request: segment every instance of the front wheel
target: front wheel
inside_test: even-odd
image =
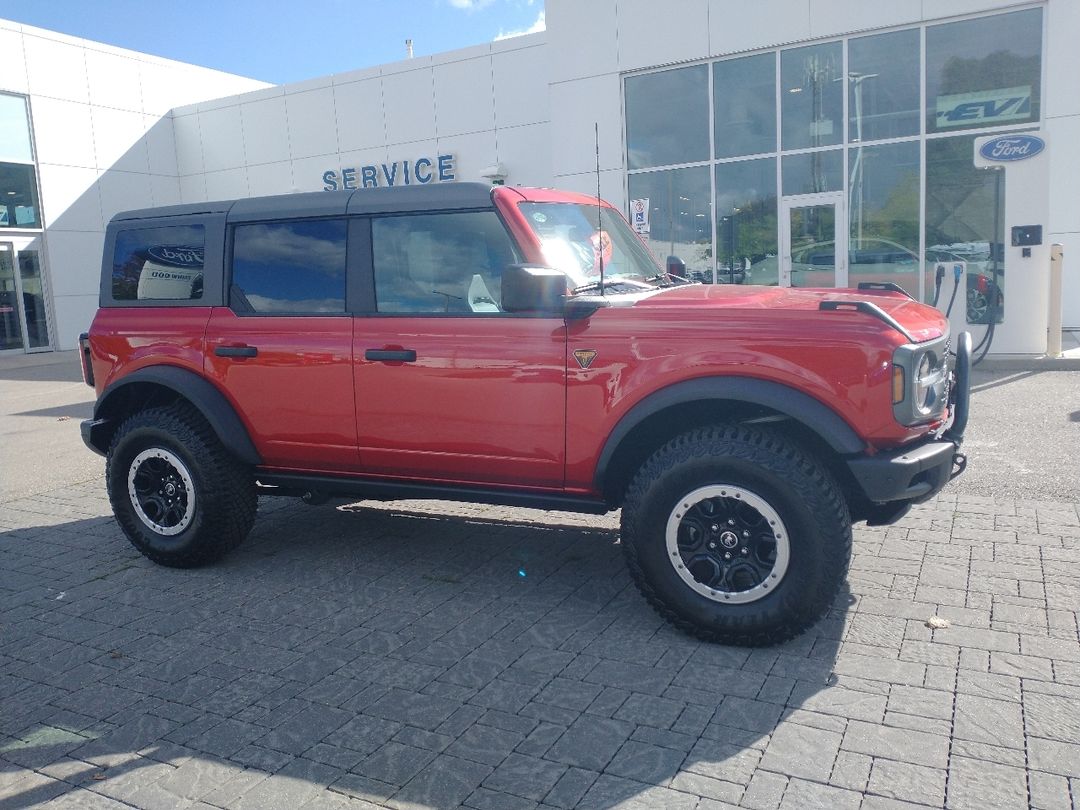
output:
[[[257,509],[257,496],[252,472],[229,455],[203,417],[191,406],[181,404],[152,408],[132,414],[119,427],[107,454],[106,479],[109,496],[117,521],[132,544],[149,559],[166,566],[188,568],[216,561],[240,544],[252,527]]]
[[[639,589],[662,616],[681,629],[706,640],[749,646],[773,644],[795,637],[816,621],[831,604],[846,574],[851,548],[851,522],[845,502],[832,476],[792,441],[764,429],[741,425],[718,425],[693,430],[677,437],[656,451],[633,479],[622,512],[622,541],[629,569]]]

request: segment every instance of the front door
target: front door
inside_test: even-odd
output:
[[[847,231],[842,192],[783,197],[781,204],[781,262],[780,285],[794,287],[847,287]]]
[[[41,264],[40,239],[13,239],[9,241],[0,241],[0,351],[21,350],[29,352],[46,351],[51,348],[45,302],[45,295]]]
[[[558,487],[564,482],[566,328],[561,318],[519,316],[501,311],[501,277],[504,267],[520,259],[494,210],[376,217],[370,221],[374,280],[372,314],[355,318],[354,341],[357,427],[361,468],[371,474],[460,483]]]

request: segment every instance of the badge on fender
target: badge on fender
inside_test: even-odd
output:
[[[597,354],[596,350],[579,349],[573,352],[575,358],[578,364],[581,369],[588,369],[593,362]]]

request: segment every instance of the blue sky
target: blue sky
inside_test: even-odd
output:
[[[0,9],[1,18],[276,83],[285,83],[404,59],[406,38],[412,38],[416,56],[420,56],[488,42],[505,35],[543,28],[544,0],[242,0],[101,0],[89,3],[84,0],[37,0],[25,4],[5,3]]]

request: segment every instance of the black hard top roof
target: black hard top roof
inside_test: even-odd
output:
[[[340,191],[308,192],[147,208],[121,212],[113,216],[113,221],[126,221],[161,217],[227,214],[230,222],[238,222],[288,218],[417,211],[492,207],[491,186],[483,183],[454,182],[420,185],[374,188]]]

